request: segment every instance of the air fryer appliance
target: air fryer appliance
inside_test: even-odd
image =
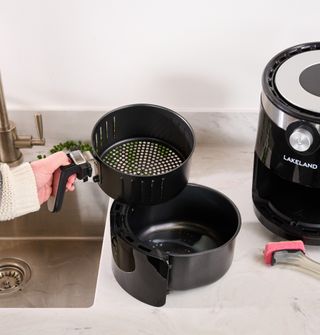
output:
[[[254,169],[252,195],[256,214],[262,224],[276,234],[288,239],[300,239],[309,244],[320,244],[320,114],[320,42],[315,42],[298,45],[285,50],[276,55],[267,65],[263,73],[262,84],[261,105],[254,159]]]
[[[76,151],[70,153],[71,165],[61,167],[55,172],[52,195],[48,202],[49,210],[55,212],[60,210],[68,177],[73,174],[85,181],[90,180],[97,183],[105,193],[115,199],[110,214],[113,272],[117,281],[129,294],[142,301],[151,305],[160,306],[164,304],[168,290],[189,289],[214,282],[226,273],[232,262],[235,239],[241,224],[240,214],[235,206],[227,197],[216,191],[199,185],[187,184],[190,161],[194,148],[194,135],[191,126],[178,114],[164,107],[144,104],[137,104],[119,108],[104,115],[95,125],[92,132],[93,153]]]

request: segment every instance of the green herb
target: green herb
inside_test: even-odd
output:
[[[55,145],[50,149],[50,153],[52,154],[57,152],[60,151],[67,150],[65,151],[70,151],[79,150],[83,152],[84,151],[91,151],[92,153],[92,147],[91,145],[87,143],[83,143],[82,141],[76,141],[70,140],[62,143],[61,141],[59,144]],[[45,153],[44,155],[39,154],[36,158],[41,159],[46,158],[46,157]]]
[[[54,146],[50,151],[50,153],[53,153],[64,150],[72,151],[76,150],[87,151],[92,151],[92,149],[91,145],[87,143],[83,143],[80,141],[76,142],[71,140],[63,143],[59,143],[59,144]]]

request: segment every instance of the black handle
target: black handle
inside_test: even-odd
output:
[[[71,155],[68,155],[72,162],[71,164],[66,166],[62,166],[54,172],[53,178],[52,189],[52,193],[50,197],[47,202],[47,206],[50,212],[57,212],[61,209],[64,197],[64,195],[68,179],[71,175],[76,174],[78,179],[86,180],[87,177],[91,176],[91,167],[89,163],[85,162],[81,164],[75,164],[72,159]]]

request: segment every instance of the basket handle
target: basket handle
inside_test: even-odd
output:
[[[77,178],[86,182],[92,174],[92,170],[91,165],[84,156],[80,150],[69,152],[68,156],[72,162],[66,166],[62,166],[55,171],[53,175],[52,193],[47,202],[47,207],[50,212],[57,212],[61,209],[64,197],[64,195],[68,179],[71,175],[76,174]]]

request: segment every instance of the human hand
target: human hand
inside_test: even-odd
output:
[[[47,158],[32,162],[31,161],[31,166],[34,173],[37,187],[39,202],[41,204],[47,201],[52,193],[53,173],[61,166],[65,166],[70,164],[69,158],[64,152],[60,151],[49,156]],[[66,190],[72,191],[76,188],[73,185],[76,179],[76,174],[69,177],[66,187]]]

